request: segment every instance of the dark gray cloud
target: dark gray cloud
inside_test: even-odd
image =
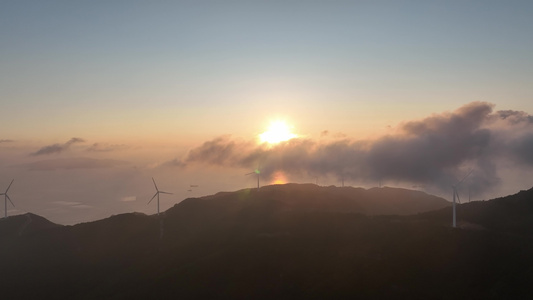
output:
[[[525,112],[521,111],[505,110],[500,111],[496,112],[497,117],[508,122],[512,124],[520,124],[527,123],[532,124],[533,122],[533,116],[530,115]]]
[[[533,165],[533,132],[531,133],[522,135],[520,139],[516,139],[512,141],[508,148],[514,151],[514,155],[523,162],[529,165]]]
[[[61,158],[57,159],[43,160],[25,164],[19,165],[17,166],[25,168],[31,171],[50,171],[62,169],[86,169],[105,168],[109,168],[124,165],[129,163],[125,161],[106,159],[97,159],[82,157],[78,157],[76,158]]]
[[[178,159],[174,159],[170,161],[168,161],[162,164],[162,166],[169,167],[185,167],[186,165],[185,163]]]
[[[31,155],[36,156],[41,155],[58,154],[64,151],[69,148],[72,144],[77,143],[82,143],[86,141],[80,138],[71,138],[70,140],[63,144],[55,144],[43,147],[37,151],[30,154]]]
[[[260,166],[261,176],[268,177],[278,171],[282,171],[288,174],[327,174],[354,180],[369,181],[385,180],[408,181],[417,184],[436,186],[446,190],[471,168],[475,170],[469,178],[469,184],[475,193],[484,191],[499,184],[497,163],[504,160],[520,163],[522,167],[533,168],[533,118],[525,112],[511,111],[501,111],[493,112],[493,105],[485,102],[473,102],[461,107],[455,111],[432,115],[422,120],[410,121],[399,125],[398,133],[386,135],[375,140],[357,141],[348,139],[328,140],[294,139],[269,147],[248,142],[237,141],[226,136],[211,140],[192,150],[181,160],[176,160],[167,164],[181,167],[196,163],[252,169]]]

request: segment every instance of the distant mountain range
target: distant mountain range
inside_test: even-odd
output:
[[[533,277],[533,189],[499,199],[458,205],[459,229],[451,228],[451,206],[447,200],[418,191],[393,188],[377,188],[321,187],[309,184],[287,184],[215,194],[211,196],[187,199],[158,216],[135,213],[117,215],[103,220],[69,226],[58,225],[32,213],[0,219],[0,287],[3,299],[170,299],[333,299],[344,298],[367,299],[530,299],[533,295],[529,286]]]

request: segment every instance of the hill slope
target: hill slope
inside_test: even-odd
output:
[[[504,232],[533,237],[533,188],[526,191],[521,191],[516,194],[487,201],[479,201],[457,205],[457,218],[459,227],[475,229],[481,229]],[[450,223],[452,214],[451,207],[439,210],[425,213],[420,215],[420,218],[428,219],[445,224]]]
[[[95,222],[51,228],[36,234],[16,236],[0,248],[0,286],[8,299],[52,298],[57,299],[143,299],[148,298],[221,299],[326,299],[338,298],[383,299],[525,299],[533,296],[529,284],[533,279],[533,241],[529,236],[510,230],[463,230],[449,228],[449,208],[411,216],[383,216],[363,214],[367,202],[408,201],[399,196],[358,202],[360,197],[350,198],[351,192],[363,194],[368,191],[360,189],[289,185],[262,188],[259,193],[255,190],[245,190],[183,201],[158,217],[139,214],[123,214]],[[516,201],[530,203],[533,199],[531,190],[526,193],[479,203],[481,214],[490,214],[490,207],[500,201],[512,211]],[[532,211],[517,208],[523,219],[533,218]],[[403,190],[381,189],[402,195]]]
[[[268,202],[270,207],[283,212],[288,211],[309,212],[313,211],[330,212],[344,212],[359,213],[369,215],[407,215],[434,210],[450,206],[451,204],[442,198],[422,192],[398,188],[388,188],[390,187],[368,189],[348,187],[322,187],[312,184],[287,184],[283,185],[273,185],[263,187],[259,190],[255,189],[247,189],[234,192],[224,192],[201,198],[196,201],[209,202],[213,205],[238,205],[239,201],[248,205],[256,205],[260,203]],[[216,200],[221,203],[215,204]]]
[[[0,219],[0,239],[5,239],[9,237],[13,237],[31,234],[62,226],[57,224],[53,223],[46,219],[40,216],[31,213],[27,213],[22,215],[10,216],[7,218]]]

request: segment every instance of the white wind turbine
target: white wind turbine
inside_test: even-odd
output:
[[[460,202],[459,195],[457,191],[457,189],[464,180],[471,174],[473,170],[470,170],[467,175],[462,178],[459,182],[454,185],[452,185],[453,191],[453,215],[452,224],[453,228],[456,228],[456,197],[459,202]]]
[[[152,198],[150,200],[147,205],[150,204],[153,199],[157,196],[157,214],[159,215],[160,210],[159,199],[159,194],[168,194],[172,195],[172,193],[161,191],[159,190],[153,177],[152,176],[152,180],[154,184],[156,191],[156,192]]]
[[[8,191],[12,184],[14,180],[15,179],[13,179],[4,193],[1,193],[0,195],[4,195],[5,201],[5,214],[4,218],[7,218],[7,199],[15,208],[15,206],[8,195]]]

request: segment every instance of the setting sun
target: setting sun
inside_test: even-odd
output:
[[[267,131],[259,135],[261,143],[266,142],[270,144],[275,144],[280,142],[289,140],[293,138],[297,137],[297,135],[291,132],[290,127],[283,121],[273,121],[270,125]]]

